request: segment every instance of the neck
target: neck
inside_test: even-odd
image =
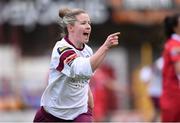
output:
[[[71,35],[68,36],[68,37],[71,42],[72,42],[75,47],[80,49],[83,48],[83,43],[79,42],[81,41],[76,40],[76,38],[75,38]]]

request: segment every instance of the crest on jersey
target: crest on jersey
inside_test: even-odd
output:
[[[61,47],[60,46],[57,50],[59,54],[61,54],[66,51],[69,50],[73,49],[72,48],[65,46]]]

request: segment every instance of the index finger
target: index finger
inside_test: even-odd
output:
[[[120,32],[117,32],[110,35],[111,36],[115,36],[120,35]]]

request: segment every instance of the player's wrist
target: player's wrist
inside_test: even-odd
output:
[[[104,44],[104,45],[101,46],[102,49],[105,50],[105,51],[110,49],[110,46]]]

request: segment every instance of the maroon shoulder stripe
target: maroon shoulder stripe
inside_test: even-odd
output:
[[[64,60],[71,55],[75,53],[75,51],[73,50],[69,50],[65,52],[60,56],[59,60],[59,64],[56,69],[61,72],[64,67]]]

